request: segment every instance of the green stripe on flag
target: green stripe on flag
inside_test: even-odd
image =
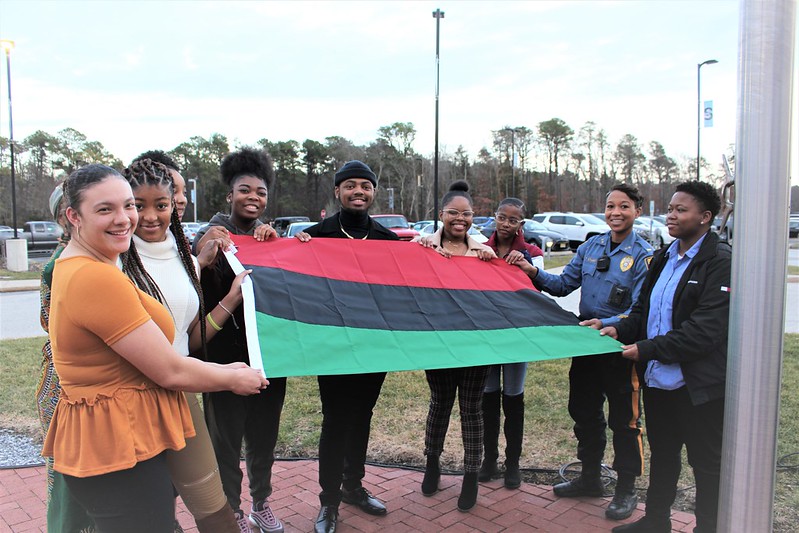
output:
[[[501,330],[429,331],[395,331],[309,324],[275,317],[255,312],[264,370],[267,377],[282,377],[312,375],[355,374],[377,372],[462,367],[557,359],[584,355],[620,352],[620,343],[612,338],[600,336],[597,330],[580,326],[542,326]]]

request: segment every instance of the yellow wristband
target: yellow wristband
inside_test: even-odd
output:
[[[209,323],[217,332],[222,330],[222,327],[217,324],[213,319],[210,312],[206,315],[206,317]]]

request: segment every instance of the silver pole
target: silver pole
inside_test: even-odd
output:
[[[433,189],[434,203],[433,224],[434,229],[438,229],[438,224],[439,208],[438,203],[439,193],[438,189],[439,165],[439,83],[440,79],[439,75],[440,65],[440,20],[444,17],[445,13],[439,9],[431,13],[436,20],[436,74],[435,97],[435,137],[434,160],[434,182]]]
[[[737,128],[735,231],[733,236],[732,289],[729,335],[729,353],[718,532],[771,532],[776,459],[776,449],[786,293],[787,233],[791,102],[796,22],[796,1],[741,0],[739,22],[738,109]],[[763,228],[768,228],[770,238],[762,239]]]

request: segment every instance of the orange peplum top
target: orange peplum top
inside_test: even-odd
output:
[[[185,439],[196,435],[184,393],[163,389],[113,350],[110,346],[149,320],[153,320],[171,343],[174,336],[173,321],[167,309],[156,300],[140,290],[115,266],[80,256],[57,260],[54,272],[50,321],[50,333],[56,370],[63,388],[44,442],[42,455],[54,457],[54,470],[76,477],[88,477],[132,468],[138,462],[154,457],[166,449],[179,450],[185,446]]]

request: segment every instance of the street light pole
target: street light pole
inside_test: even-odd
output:
[[[516,198],[515,185],[515,134],[518,130],[518,128],[505,128],[500,131],[507,131],[511,133],[511,149],[512,147],[511,156],[511,169],[512,173],[511,186],[511,196]]]
[[[440,20],[444,17],[445,13],[438,8],[431,14],[436,20],[436,74],[435,97],[435,138],[434,161],[434,188],[433,192],[434,198],[434,212],[433,219],[434,229],[437,230],[438,226],[438,177],[439,155],[439,85],[440,45]]]
[[[14,239],[18,239],[18,233],[16,213],[15,173],[15,165],[14,142],[13,128],[12,105],[11,78],[10,61],[10,53],[14,46],[14,41],[8,40],[1,40],[0,45],[5,52],[7,68],[8,101],[9,115],[9,132],[10,154],[11,176],[12,215],[12,222],[14,234]]]
[[[701,62],[697,66],[697,146],[696,169],[696,180],[700,180],[700,147],[701,125],[701,118],[702,114],[701,109],[701,66],[706,65],[715,64],[719,61],[712,59]]]
[[[194,222],[197,222],[198,217],[197,216],[197,178],[191,178],[188,180],[192,185],[191,196],[193,208]]]

